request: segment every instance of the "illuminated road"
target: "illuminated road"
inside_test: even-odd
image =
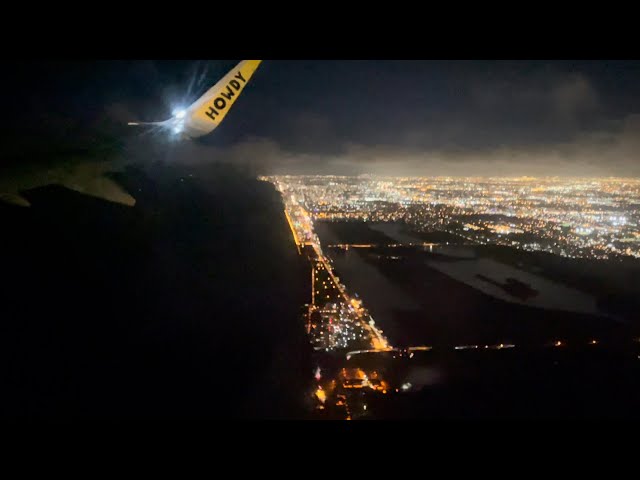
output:
[[[373,248],[380,247],[391,248],[412,247],[416,246],[423,247],[429,247],[440,246],[444,243],[425,243],[409,243],[387,244],[335,244],[327,245],[327,248]]]
[[[372,344],[375,349],[384,349],[389,348],[389,344],[387,340],[377,328],[366,321],[362,314],[362,308],[358,309],[354,308],[355,313],[363,328],[370,332]],[[345,288],[340,283],[336,277],[329,263],[320,250],[319,246],[315,242],[310,245],[313,247],[318,259],[322,262],[324,267],[329,274],[334,284],[348,305],[353,305],[352,300],[347,293]]]
[[[343,298],[346,304],[352,307],[356,319],[363,329],[368,331],[373,349],[385,349],[390,348],[389,343],[380,330],[371,323],[367,321],[363,313],[364,309],[356,303],[356,301],[349,296],[345,288],[334,274],[333,269],[329,261],[324,255],[321,249],[319,240],[314,231],[313,223],[307,211],[301,206],[292,202],[290,203],[285,200],[285,214],[291,230],[299,255],[303,246],[312,246],[317,258],[322,264],[329,275],[331,280]],[[312,285],[312,299],[315,299],[314,294]]]
[[[310,241],[305,244],[312,247],[317,257],[322,263],[325,269],[329,274],[332,281],[344,299],[346,304],[353,306],[353,302],[343,286],[338,280],[334,273],[331,265],[328,260],[323,254],[318,241]],[[362,314],[362,308],[357,309],[353,309],[362,327],[370,332],[372,344],[375,349],[384,349],[389,348],[389,344],[387,340],[377,328],[366,321]],[[307,212],[301,207],[299,207],[303,217],[303,224],[308,228],[307,237],[312,238],[318,238],[314,235],[310,234],[313,230],[313,224]]]
[[[284,212],[292,233],[296,247],[298,251],[298,254],[301,254],[300,246],[300,242],[297,236],[297,234],[290,216],[286,209],[287,208],[285,208]]]

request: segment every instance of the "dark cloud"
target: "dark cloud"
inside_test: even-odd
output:
[[[11,152],[20,151],[47,128],[57,138],[94,140],[96,130],[133,137],[126,152],[134,158],[174,158],[183,162],[230,161],[251,165],[263,171],[341,173],[376,171],[390,173],[550,173],[638,175],[638,115],[640,111],[640,67],[638,62],[450,61],[265,61],[220,128],[205,138],[184,146],[151,142],[153,135],[127,131],[119,134],[116,126],[131,120],[155,120],[165,118],[176,105],[194,100],[238,61],[160,61],[31,63],[14,68],[8,76],[7,114],[3,119],[5,131],[15,138]],[[50,79],[47,90],[38,89],[33,75]]]
[[[185,148],[184,162],[230,161],[239,164],[250,164],[265,173],[330,173],[349,174],[369,172],[373,173],[407,175],[413,174],[430,175],[542,175],[583,176],[600,175],[623,176],[640,176],[640,162],[638,156],[640,149],[640,115],[630,115],[622,120],[614,130],[582,132],[571,139],[547,144],[497,145],[480,148],[445,147],[428,149],[396,144],[366,144],[345,143],[340,154],[329,154],[318,151],[299,152],[287,149],[273,139],[259,138],[250,138],[225,147],[212,147],[192,146]]]
[[[498,64],[474,70],[476,64],[465,64],[438,72],[437,65],[417,71],[411,81],[413,63],[400,63],[389,73],[382,70],[380,76],[399,80],[397,84],[375,80],[368,94],[354,93],[357,106],[353,106],[354,99],[345,99],[345,103],[361,114],[360,118],[346,122],[354,113],[337,109],[330,114],[320,105],[317,111],[274,112],[283,128],[264,132],[262,141],[241,137],[225,148],[229,158],[251,157],[266,169],[281,172],[347,173],[373,171],[382,173],[461,174],[639,175],[638,142],[638,104],[633,90],[628,91],[629,103],[625,109],[610,102],[614,86],[599,89],[587,73],[571,68],[563,69],[563,64]],[[451,78],[451,89],[444,89],[430,82],[429,75],[440,80],[453,72],[459,75]],[[446,98],[433,99],[429,92],[431,87]],[[339,94],[344,97],[354,92],[346,87]]]

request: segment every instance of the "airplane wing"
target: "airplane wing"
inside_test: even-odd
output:
[[[147,125],[171,131],[177,137],[196,138],[210,133],[222,122],[260,64],[262,60],[243,60],[191,105],[185,109],[174,112],[173,118],[158,122],[129,122],[129,125]],[[47,172],[31,172],[27,169],[7,178],[5,183],[0,176],[0,201],[7,202],[16,205],[28,207],[30,203],[20,192],[40,186],[51,184],[57,184],[82,193],[125,205],[133,206],[136,200],[114,181],[105,176],[101,166],[95,167],[90,162],[85,165],[81,165],[68,172],[64,167]]]
[[[223,120],[237,99],[260,64],[262,60],[243,60],[189,107],[175,112],[172,118],[159,122],[129,122],[129,125],[154,125],[170,129],[175,134],[189,138],[196,138],[212,132]]]
[[[95,177],[84,178],[79,181],[75,181],[72,179],[59,183],[63,186],[71,190],[111,202],[129,206],[134,206],[137,200],[129,194],[124,188],[108,177],[102,176]]]
[[[124,188],[109,177],[108,172],[119,171],[119,167],[113,162],[98,162],[88,161],[72,165],[63,165],[53,168],[32,171],[28,168],[12,170],[5,178],[0,177],[0,202],[8,203],[16,206],[27,207],[31,206],[30,202],[22,193],[45,185],[59,185],[80,193],[127,206],[135,206],[136,200]]]

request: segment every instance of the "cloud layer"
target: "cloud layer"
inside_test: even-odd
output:
[[[305,63],[273,67],[254,83],[221,127],[201,142],[170,147],[171,155],[185,163],[225,161],[249,165],[262,173],[321,173],[354,174],[361,173],[441,175],[585,175],[640,176],[640,106],[631,90],[621,102],[615,88],[597,76],[561,64],[499,63],[494,64],[402,62],[343,62],[312,69]],[[286,84],[289,70],[303,76],[308,69],[314,75],[307,83],[297,78]],[[279,76],[283,79],[281,83],[267,81]]]
[[[532,145],[501,145],[478,148],[457,147],[427,148],[389,144],[365,144],[344,143],[340,153],[332,154],[287,149],[273,139],[254,137],[245,139],[225,147],[208,146],[195,143],[176,145],[164,151],[164,155],[184,164],[199,164],[214,161],[224,161],[249,166],[260,173],[323,174],[348,174],[371,173],[399,175],[529,175],[594,176],[640,176],[640,115],[630,115],[621,121],[617,128],[609,131],[593,131],[582,134],[569,141]]]

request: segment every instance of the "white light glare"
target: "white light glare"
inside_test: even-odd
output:
[[[187,112],[183,109],[177,109],[173,111],[174,118],[175,117],[181,119],[185,117],[186,113]]]

